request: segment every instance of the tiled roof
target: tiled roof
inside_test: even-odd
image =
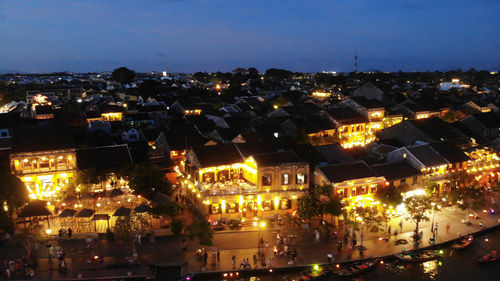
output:
[[[123,164],[130,163],[132,160],[129,151],[128,146],[125,144],[121,145],[116,145],[110,146],[89,148],[81,149],[77,150],[76,154],[77,164],[78,169],[84,169],[93,168],[103,170],[114,168],[120,168]]]
[[[351,180],[373,177],[379,177],[363,160],[358,162],[349,163],[335,164],[322,166],[318,166],[318,168],[325,176],[330,182],[335,183],[339,183],[344,181]]]
[[[434,150],[430,145],[426,144],[424,145],[408,146],[405,148],[423,164],[427,167],[430,167],[444,165],[448,164],[447,160]]]
[[[387,163],[372,166],[372,169],[376,171],[378,175],[384,176],[388,180],[394,180],[412,177],[417,176],[423,174],[419,170],[410,165],[407,160],[402,160],[404,161]]]
[[[286,151],[280,152],[274,152],[261,154],[257,154],[253,155],[253,157],[259,166],[270,166],[289,163],[297,163],[304,162],[294,151],[290,150]]]

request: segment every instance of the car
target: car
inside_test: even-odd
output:
[[[225,230],[226,225],[225,222],[224,222],[220,220],[216,220],[211,222],[212,228],[215,231],[220,231]]]

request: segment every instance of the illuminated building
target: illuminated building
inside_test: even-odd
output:
[[[337,108],[333,108],[328,110],[328,112],[333,119],[337,126],[337,133],[340,140],[341,145],[345,148],[350,148],[356,146],[364,146],[367,142],[366,136],[368,119],[353,109],[346,107],[341,107]]]
[[[422,187],[423,179],[423,173],[417,169],[412,166],[406,159],[402,161],[385,163],[383,164],[373,165],[372,168],[378,175],[383,176],[386,180],[383,186],[389,186],[391,185],[397,187],[405,185],[410,187],[415,186]]]
[[[10,155],[11,172],[20,178],[25,184],[28,190],[30,198],[35,199],[51,198],[56,196],[58,191],[66,187],[74,178],[76,171],[76,152],[72,145],[71,135],[67,128],[60,126],[39,126],[35,127],[26,127],[16,128],[13,132],[13,149]]]
[[[314,173],[314,183],[318,185],[328,185],[333,186],[329,197],[334,197],[335,196],[344,199],[345,204],[348,206],[353,203],[357,204],[366,200],[376,204],[373,198],[374,194],[379,186],[384,184],[386,180],[384,177],[379,175],[363,161],[359,161],[355,162],[347,163],[324,165],[316,166]]]
[[[394,162],[398,161],[407,160],[412,166],[421,171],[426,175],[431,176],[439,176],[444,174],[447,170],[450,163],[442,156],[429,145],[427,144],[420,145],[408,146],[400,148],[388,153],[387,158],[389,162]]]
[[[232,144],[193,148],[186,155],[187,160],[186,169],[189,175],[183,187],[197,197],[207,212],[214,218],[222,217],[229,218],[250,218],[276,214],[296,208],[297,200],[309,187],[309,165],[298,157],[294,152],[290,151],[257,154],[244,158],[236,145]]]

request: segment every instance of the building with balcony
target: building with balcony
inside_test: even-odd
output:
[[[236,144],[224,144],[222,145],[197,147],[190,149],[186,155],[186,167],[189,181],[184,182],[186,188],[202,203],[206,212],[214,218],[221,217],[227,218],[248,219],[256,217],[270,217],[283,212],[287,212],[296,208],[297,200],[309,187],[309,164],[302,160],[292,151],[276,152],[257,154],[245,158]]]
[[[63,126],[37,126],[35,127],[26,127],[16,128],[13,132],[13,148],[10,154],[10,162],[11,172],[20,178],[25,184],[28,190],[30,198],[35,199],[46,199],[56,197],[58,191],[68,186],[76,175],[76,152],[72,143],[71,134],[68,129]]]

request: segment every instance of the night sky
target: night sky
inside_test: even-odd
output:
[[[326,0],[322,1],[306,0],[221,0],[207,1],[203,0],[79,1],[47,1],[0,1],[0,72],[12,71],[31,72],[71,71],[79,72],[111,70],[120,66],[126,66],[137,71],[163,70],[167,68],[171,72],[230,71],[237,67],[255,67],[261,71],[272,67],[311,72],[327,70],[338,71],[353,71],[355,49],[359,52],[359,69],[393,71],[468,69],[470,68],[496,70],[500,69],[500,0],[442,0]]]

